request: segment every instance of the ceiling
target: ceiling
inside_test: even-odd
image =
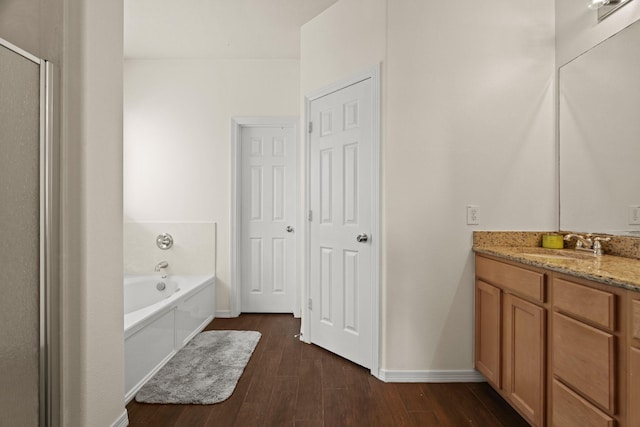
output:
[[[300,59],[300,27],[338,0],[125,0],[124,21],[124,58],[165,58],[268,59],[281,58]]]

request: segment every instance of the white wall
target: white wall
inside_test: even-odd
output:
[[[121,1],[97,2],[90,0],[66,0],[63,86],[62,191],[62,222],[63,402],[63,423],[69,426],[109,426],[125,417],[124,398],[124,356],[122,260],[122,71],[123,5]]]
[[[125,87],[124,106],[125,121],[124,136],[124,213],[126,222],[174,222],[183,223],[214,222],[218,223],[217,258],[217,314],[224,314],[230,310],[230,165],[231,161],[230,142],[231,118],[235,116],[298,116],[299,96],[299,60],[126,60],[124,70]]]
[[[207,275],[215,273],[216,256],[216,224],[212,222],[184,223],[147,222],[124,222],[124,275],[147,275],[154,274],[154,268],[160,261],[166,261],[169,265],[166,270],[167,274],[184,275]],[[162,233],[169,233],[173,239],[173,245],[167,249],[160,249],[156,242],[157,236]]]
[[[59,331],[61,344],[61,425],[82,427],[111,425],[125,416],[124,399],[124,350],[122,288],[122,68],[122,2],[97,2],[81,0],[7,0],[0,7],[0,36],[35,55],[51,61],[55,68],[54,133],[63,132],[59,142],[60,188],[55,187],[55,204],[60,206],[60,289],[56,276],[53,286],[53,298],[60,301],[61,325],[51,324],[55,331]],[[53,425],[57,425],[58,408],[54,408]],[[53,230],[55,239],[59,230]]]
[[[357,73],[383,61],[386,55],[386,0],[341,0],[312,20],[301,27],[301,86],[302,96]]]
[[[463,370],[473,368],[473,264],[471,250],[472,230],[544,230],[557,228],[554,127],[554,21],[553,0],[522,2],[495,0],[480,3],[473,1],[430,3],[394,0],[389,2],[385,200],[386,288],[387,313],[385,367],[389,369]],[[467,204],[480,205],[480,226],[466,226],[466,208]]]
[[[383,229],[383,370],[392,376],[394,371],[469,370],[473,369],[473,268],[471,243],[472,229],[498,229],[541,230],[557,228],[553,95],[554,61],[554,17],[552,0],[522,3],[496,0],[480,3],[474,1],[430,3],[405,0],[366,2],[355,0],[342,0],[302,28],[301,80],[303,94],[381,60],[385,61],[383,85]],[[466,225],[466,204],[481,206],[481,225],[473,227]]]
[[[632,1],[598,24],[597,12],[588,9],[583,2],[572,0],[555,0],[556,26],[556,55],[557,65],[561,66],[640,18],[640,1]]]

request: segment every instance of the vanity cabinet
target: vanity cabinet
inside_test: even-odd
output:
[[[475,365],[488,381],[532,426],[575,427],[640,427],[640,292],[526,264],[485,254],[476,254],[476,307]]]
[[[544,426],[545,390],[546,313],[545,302],[545,273],[484,257],[478,256],[476,260],[476,312],[475,363],[476,367],[513,407],[534,426]]]

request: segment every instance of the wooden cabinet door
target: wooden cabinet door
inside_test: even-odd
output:
[[[640,426],[640,349],[631,347],[629,355],[630,359],[629,388],[629,396],[628,400],[629,406],[629,426]]]
[[[544,393],[545,383],[544,379],[545,365],[545,313],[544,308],[534,305],[510,294],[505,294],[503,298],[504,312],[504,354],[505,374],[503,387],[514,407],[535,426],[542,426],[544,418]]]
[[[500,352],[501,332],[501,290],[480,280],[476,280],[475,303],[475,366],[487,379],[495,387],[499,389],[501,386],[501,377],[500,366],[501,356]]]

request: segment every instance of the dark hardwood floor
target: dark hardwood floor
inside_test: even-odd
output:
[[[304,344],[293,336],[300,330],[300,321],[288,315],[245,314],[236,319],[216,319],[205,329],[238,330],[257,330],[263,334],[232,396],[224,402],[213,405],[164,405],[142,404],[132,401],[127,406],[130,426],[175,427],[222,426],[293,426],[297,427],[362,426],[493,426],[515,427],[528,425],[487,383],[453,383],[449,384],[417,383],[385,383],[378,380],[365,369],[316,346]]]

